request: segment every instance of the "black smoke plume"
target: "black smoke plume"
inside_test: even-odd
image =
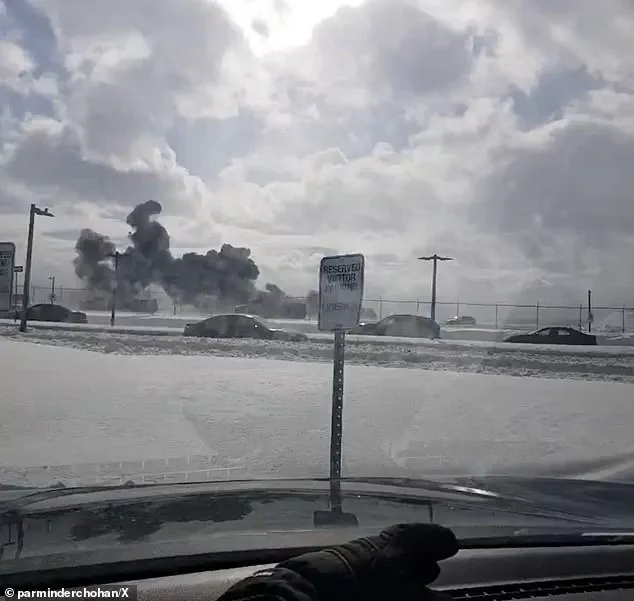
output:
[[[208,308],[211,301],[225,307],[239,303],[247,303],[263,295],[274,294],[285,296],[279,288],[270,285],[265,293],[256,289],[255,282],[259,275],[258,267],[251,257],[251,249],[234,247],[224,243],[219,251],[209,250],[206,254],[188,253],[179,258],[173,257],[170,250],[170,239],[167,230],[154,218],[163,211],[159,202],[149,200],[136,206],[125,219],[132,230],[129,235],[130,245],[119,255],[118,276],[115,278],[114,261],[115,246],[109,238],[89,229],[82,229],[75,246],[77,254],[74,264],[76,274],[97,297],[108,299],[116,285],[117,304],[122,307],[132,302],[152,283],[160,285],[175,303],[192,305],[202,308]]]

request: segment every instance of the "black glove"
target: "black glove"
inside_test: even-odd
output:
[[[243,598],[270,598],[319,601],[379,601],[396,600],[439,601],[446,597],[426,587],[438,577],[440,570],[437,562],[455,555],[460,547],[452,531],[436,524],[401,524],[386,529],[377,536],[357,539],[342,545],[302,555],[282,563],[275,569],[248,579],[234,586],[221,597],[222,601],[237,600]]]

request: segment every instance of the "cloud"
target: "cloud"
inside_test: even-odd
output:
[[[72,246],[66,242],[72,228],[90,227],[115,237],[126,235],[117,220],[138,202],[152,198],[162,204],[176,248],[206,248],[224,242],[250,248],[264,275],[295,294],[314,286],[319,258],[325,252],[365,252],[368,258],[368,294],[414,298],[427,295],[428,269],[415,257],[434,251],[451,254],[457,261],[443,268],[440,295],[449,299],[581,302],[585,288],[598,287],[604,303],[633,303],[625,275],[634,271],[634,204],[630,199],[634,153],[634,60],[629,50],[634,10],[628,1],[563,0],[556,3],[517,0],[501,3],[482,0],[382,0],[325,2],[311,13],[292,0],[265,3],[150,0],[16,0],[5,5],[0,56],[0,96],[8,101],[0,124],[0,211],[9,236],[19,231],[28,202],[48,203],[59,217],[38,246],[52,245],[60,278],[72,279]]]
[[[334,17],[316,26],[310,51],[315,55],[317,81],[332,85],[339,83],[356,86],[363,85],[374,94],[391,94],[399,97],[416,95],[445,93],[468,76],[475,58],[468,46],[468,31],[453,31],[411,3],[398,0],[394,2],[370,2],[358,8],[343,7]]]
[[[31,59],[19,45],[5,40],[0,40],[0,77],[6,85],[13,85],[17,86],[21,77],[28,74],[32,71],[34,65]]]

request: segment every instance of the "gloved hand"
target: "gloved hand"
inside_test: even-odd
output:
[[[417,599],[434,598],[431,590],[425,588],[438,577],[440,570],[437,562],[455,555],[459,548],[456,537],[451,530],[435,524],[399,524],[386,529],[377,536],[357,539],[336,547],[302,555],[279,565],[292,570],[311,582],[318,590],[322,599],[335,601],[336,599],[359,600]]]
[[[413,523],[389,527],[377,536],[357,539],[339,546],[305,554],[279,564],[275,570],[248,579],[230,589],[220,599],[229,601],[244,598],[279,598],[296,600],[327,601],[414,601],[442,601],[445,596],[426,587],[438,577],[440,570],[437,562],[455,555],[460,547],[452,531],[439,525]]]

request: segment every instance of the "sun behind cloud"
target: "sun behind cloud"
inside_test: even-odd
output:
[[[347,6],[353,7],[361,5],[364,0],[321,0],[317,2],[302,0],[222,0],[220,3],[242,30],[255,56],[265,56],[273,52],[286,51],[307,44],[316,25],[335,14],[341,8]]]

